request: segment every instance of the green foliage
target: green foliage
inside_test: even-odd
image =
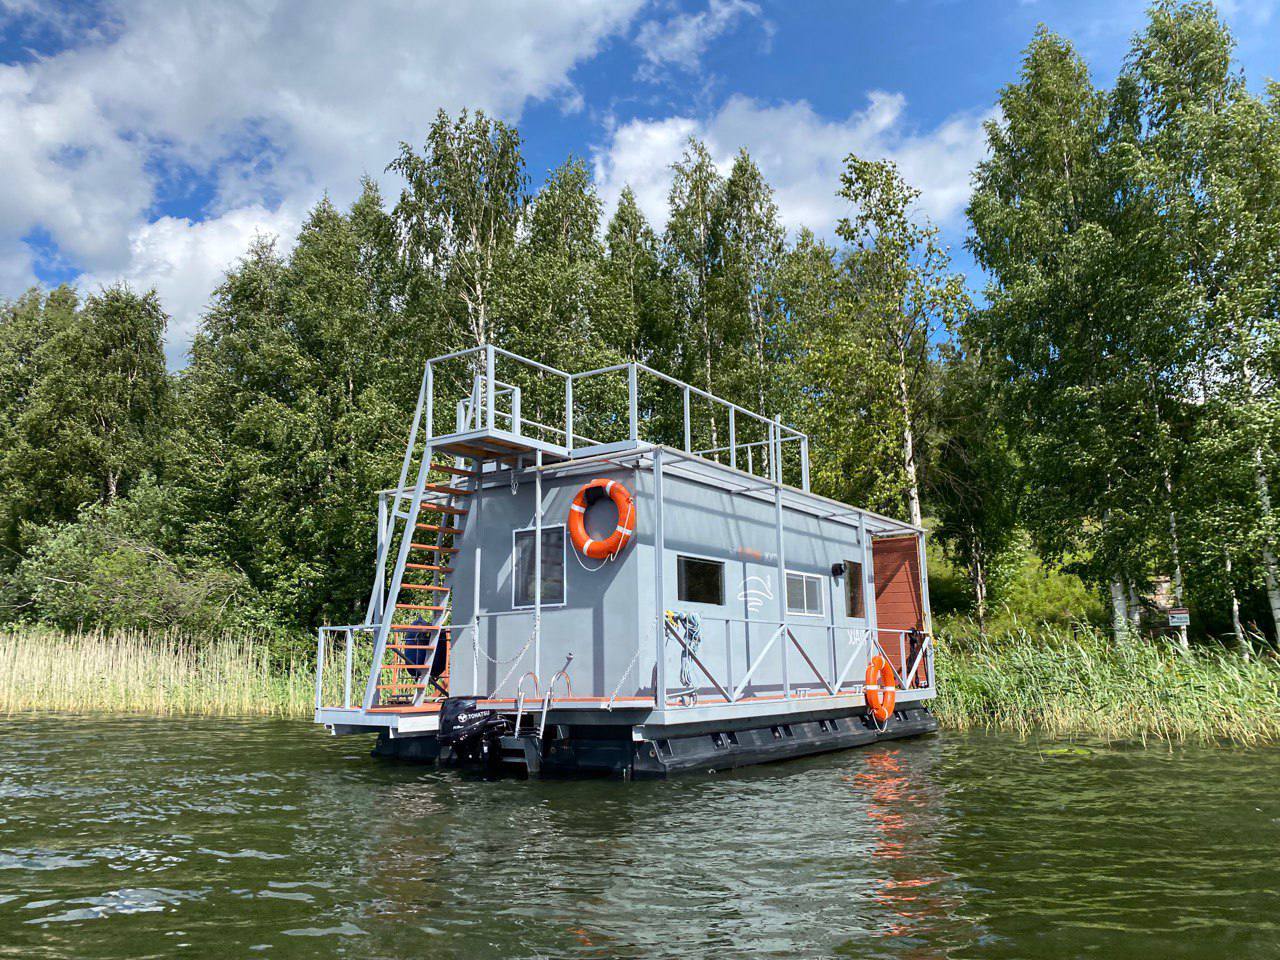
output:
[[[420,357],[434,353],[433,329],[392,308],[383,290],[389,224],[371,185],[346,215],[324,201],[311,213],[287,261],[267,243],[258,243],[221,284],[192,349],[192,363],[180,378],[184,408],[181,472],[190,494],[189,550],[242,571],[280,621],[302,625],[360,619],[368,593],[374,534],[370,513],[377,490],[394,483],[420,376]]]
[[[109,630],[162,630],[178,627],[198,635],[247,625],[254,620],[254,596],[243,576],[182,552],[177,495],[144,476],[127,497],[86,506],[74,522],[25,527],[25,555],[7,585],[15,608],[25,620],[48,622],[70,631],[89,625]]]
[[[1231,37],[1209,4],[1160,0],[1112,88],[1098,88],[1072,45],[1043,27],[1033,36],[1015,81],[1002,89],[970,205],[971,251],[990,279],[983,307],[975,310],[933,227],[916,212],[918,194],[890,163],[850,156],[834,189],[849,205],[830,244],[804,228],[787,238],[770,185],[745,151],[720,171],[704,145],[692,140],[674,167],[665,228],[655,232],[627,189],[608,222],[587,164],[571,157],[531,193],[517,130],[480,112],[436,116],[420,148],[404,143],[389,167],[404,183],[389,211],[370,182],[349,211],[318,202],[287,256],[259,239],[215,290],[185,371],[166,374],[161,344],[166,319],[155,295],[111,287],[81,300],[73,290],[30,293],[0,309],[0,587],[11,618],[142,628],[182,622],[215,631],[228,622],[296,629],[361,619],[368,596],[375,492],[394,483],[425,357],[488,342],[570,370],[637,359],[771,418],[777,414],[809,433],[815,491],[915,521],[932,518],[935,600],[998,631],[1012,623],[1098,619],[1100,595],[1110,587],[1117,626],[1123,626],[1130,596],[1169,574],[1208,634],[1243,633],[1280,617],[1279,522],[1271,498],[1280,445],[1280,85],[1258,99],[1231,65]],[[559,380],[500,367],[498,377],[521,386],[524,416],[555,435],[564,392]],[[679,391],[642,379],[640,409],[648,437],[684,444]],[[574,385],[581,408],[622,409],[625,377],[603,376]],[[693,446],[727,460],[728,416],[695,411]],[[437,370],[438,399],[468,390],[477,364],[470,358]],[[737,441],[751,443],[754,471],[768,472],[764,425],[737,417]],[[603,441],[621,439],[624,418],[581,414],[575,431]],[[437,428],[452,428],[452,402],[436,403]],[[795,447],[783,455],[784,477],[798,479]]]
[[[20,525],[74,520],[82,505],[123,496],[137,478],[160,467],[172,415],[170,382],[165,370],[162,339],[166,318],[154,293],[138,295],[123,287],[110,287],[80,304],[72,291],[62,287],[45,296],[33,292],[7,307],[0,319],[0,485],[0,530],[7,555],[0,568],[10,565],[20,547]]]

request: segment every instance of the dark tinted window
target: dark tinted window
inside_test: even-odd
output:
[[[678,568],[678,597],[682,601],[719,605],[724,604],[724,565],[720,562],[700,559],[691,557],[679,556],[677,560]]]
[[[845,581],[846,613],[849,618],[865,618],[865,612],[863,591],[864,587],[862,563],[857,562],[845,561]]]

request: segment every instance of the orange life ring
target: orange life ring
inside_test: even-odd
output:
[[[893,713],[896,702],[896,680],[892,667],[887,660],[877,654],[871,660],[866,669],[864,690],[867,706],[878,721],[884,723]]]
[[[580,489],[572,502],[568,518],[568,529],[575,548],[586,557],[594,559],[610,559],[622,551],[630,541],[635,529],[635,512],[634,499],[630,491],[619,481],[599,478],[592,480]],[[612,535],[605,540],[593,540],[588,536],[585,526],[585,514],[590,501],[603,495],[611,498],[617,508],[618,520]]]

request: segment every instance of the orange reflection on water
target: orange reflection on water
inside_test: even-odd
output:
[[[899,750],[873,748],[864,756],[861,771],[847,779],[869,799],[866,815],[873,827],[873,843],[869,853],[873,867],[873,902],[883,908],[880,937],[918,937],[947,924],[960,900],[944,892],[943,885],[950,877],[932,857],[938,846],[933,832],[940,826],[936,805],[937,797],[927,776],[921,770],[910,771]],[[936,947],[912,944],[903,956],[924,960],[945,955]]]

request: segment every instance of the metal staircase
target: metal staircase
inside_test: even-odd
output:
[[[460,552],[455,539],[462,536],[470,499],[477,489],[484,458],[442,449],[432,437],[431,368],[427,369],[389,516],[381,520],[377,573],[365,624],[375,628],[373,659],[362,705],[366,712],[400,712],[448,697],[448,651],[455,626],[450,623],[452,558]],[[470,399],[460,403],[457,415],[459,432],[476,418],[479,378]],[[395,556],[389,584],[384,583],[390,557]],[[416,477],[412,489],[405,487],[411,473]],[[452,462],[443,462],[453,452]]]

